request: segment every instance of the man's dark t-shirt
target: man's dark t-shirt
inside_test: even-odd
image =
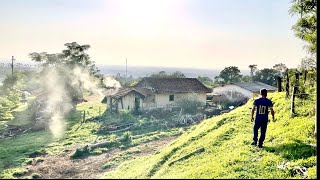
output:
[[[256,116],[256,121],[259,121],[268,120],[268,111],[270,107],[273,107],[273,105],[272,101],[267,98],[265,98],[261,97],[261,98],[255,100],[253,104],[257,107]]]

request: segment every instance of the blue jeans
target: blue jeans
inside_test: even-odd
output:
[[[261,132],[259,140],[259,145],[262,145],[264,140],[265,140],[266,132],[267,128],[268,120],[255,120],[254,128],[253,129],[254,133],[253,140],[256,144],[257,143],[258,137],[258,133],[259,127]]]

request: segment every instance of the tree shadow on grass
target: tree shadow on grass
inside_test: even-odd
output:
[[[275,154],[279,155],[288,160],[292,160],[303,159],[308,158],[312,156],[316,156],[316,147],[310,145],[305,143],[300,140],[295,139],[294,142],[280,145],[280,146],[271,147],[267,147],[266,145],[265,149],[266,151],[275,153]]]

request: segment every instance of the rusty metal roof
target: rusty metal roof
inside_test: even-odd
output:
[[[265,88],[266,89],[269,91],[273,91],[277,90],[277,88],[267,84],[261,82],[255,81],[254,82],[250,82],[238,83],[230,83],[236,85],[242,88],[250,91],[255,93],[259,93],[261,89]]]

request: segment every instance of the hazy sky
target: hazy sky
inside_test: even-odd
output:
[[[207,68],[221,69],[227,66],[237,66],[241,69],[248,69],[248,64],[257,64],[258,68],[271,67],[277,63],[283,62],[289,67],[295,67],[300,63],[300,59],[305,56],[305,52],[302,48],[304,43],[293,35],[291,27],[296,21],[297,17],[291,17],[288,13],[291,0],[0,0],[0,61],[9,60],[13,54],[18,60],[29,60],[28,54],[32,52],[44,52],[52,53],[61,52],[65,43],[75,41],[81,44],[87,44],[92,45],[88,53],[96,63],[102,64],[125,65],[125,58],[128,57],[128,65]]]

